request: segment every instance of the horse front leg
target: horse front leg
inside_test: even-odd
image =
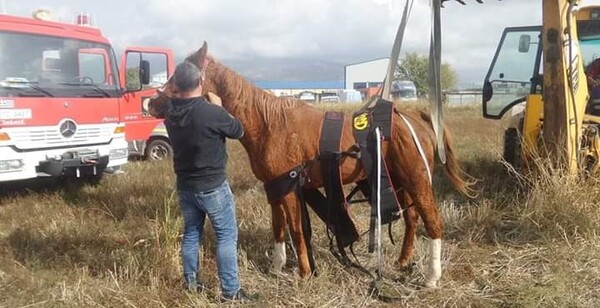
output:
[[[275,274],[280,274],[286,262],[285,232],[286,222],[286,215],[281,202],[271,202],[272,220],[272,230],[274,238],[273,259],[269,271]]]
[[[302,218],[301,209],[296,194],[290,193],[283,198],[283,207],[294,245],[295,246],[299,265],[299,273],[302,278],[309,278],[312,273],[308,254],[307,243],[305,242],[302,225]]]

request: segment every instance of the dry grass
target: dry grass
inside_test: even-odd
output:
[[[557,173],[550,173],[535,181],[521,182],[499,162],[502,137],[501,123],[481,119],[479,107],[449,108],[446,113],[463,166],[469,173],[484,180],[479,184],[480,196],[477,200],[466,200],[456,195],[440,173],[435,177],[436,192],[445,223],[442,283],[438,290],[419,289],[425,266],[427,242],[421,230],[413,268],[399,272],[392,266],[401,249],[385,240],[385,272],[390,287],[405,295],[399,303],[388,304],[372,298],[368,286],[371,279],[357,271],[344,268],[330,255],[322,223],[313,218],[315,255],[320,275],[308,281],[297,279],[295,257],[288,246],[288,263],[281,278],[267,274],[271,255],[270,211],[260,185],[251,174],[245,152],[238,142],[229,144],[229,175],[237,201],[240,232],[239,253],[241,276],[244,287],[262,296],[256,307],[376,307],[395,306],[418,307],[592,307],[600,305],[600,238],[597,233],[600,226],[600,187],[594,178],[584,182],[576,182]],[[0,307],[214,307],[219,294],[214,255],[214,236],[210,228],[202,252],[202,274],[209,291],[199,296],[182,291],[179,247],[181,224],[173,188],[174,180],[170,163],[129,163],[127,174],[105,178],[98,187],[86,186],[79,190],[60,189],[13,191],[0,196]],[[372,266],[374,257],[367,254],[365,239],[355,247],[362,263]],[[367,212],[365,207],[357,206],[353,209],[361,229],[365,230]],[[394,237],[399,241],[403,233],[402,222],[393,226]]]

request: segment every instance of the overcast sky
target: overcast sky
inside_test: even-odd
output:
[[[401,0],[113,0],[94,1],[69,0],[0,0],[6,13],[29,16],[34,9],[45,8],[51,11],[55,19],[72,22],[78,12],[91,13],[95,22],[118,50],[129,45],[152,45],[172,48],[179,59],[198,48],[205,39],[209,45],[209,52],[224,63],[244,63],[245,75],[252,75],[252,63],[262,66],[264,80],[269,78],[268,63],[289,63],[286,67],[293,79],[296,70],[302,70],[307,60],[334,65],[327,67],[341,67],[341,71],[332,74],[343,80],[343,65],[389,56],[405,1]],[[487,70],[503,28],[509,26],[537,25],[541,23],[541,0],[485,0],[485,4],[478,4],[473,0],[465,0],[469,4],[465,6],[449,1],[442,10],[443,61],[451,64],[457,70],[462,83],[481,83]],[[417,52],[426,54],[428,49],[430,25],[429,0],[416,0],[403,45],[403,52]],[[583,4],[600,4],[600,0],[583,0]]]

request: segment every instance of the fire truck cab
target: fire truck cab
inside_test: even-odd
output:
[[[126,49],[123,54],[120,70],[112,47],[100,30],[91,26],[87,18],[77,18],[78,24],[71,24],[35,18],[0,15],[0,183],[4,182],[41,177],[55,177],[66,176],[99,178],[103,172],[117,172],[127,161],[130,154],[128,140],[133,149],[146,149],[134,140],[168,142],[161,120],[150,117],[146,110],[145,100],[155,93],[153,86],[161,85],[174,68],[172,52],[167,49],[135,47]]]

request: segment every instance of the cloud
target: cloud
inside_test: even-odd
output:
[[[20,15],[29,15],[35,9],[42,7],[52,10],[59,19],[72,22],[78,12],[90,12],[105,34],[119,50],[129,45],[151,45],[172,48],[180,58],[192,52],[206,40],[213,55],[219,59],[235,61],[252,61],[256,59],[287,59],[290,63],[300,59],[337,63],[341,68],[345,64],[388,56],[391,50],[397,27],[400,22],[404,1],[394,0],[251,0],[126,0],[83,1],[77,0],[5,0],[5,7],[9,13],[15,12]],[[465,6],[449,1],[442,10],[443,38],[443,60],[456,68],[462,80],[477,82],[483,79],[504,27],[519,25],[533,25],[541,23],[541,4],[539,0],[505,0],[501,1],[485,0],[485,4],[481,5],[472,0],[466,0],[469,4]],[[427,53],[430,33],[429,1],[416,0],[407,30],[403,47],[404,52]],[[600,2],[587,0],[585,4]],[[300,63],[296,69],[303,70]]]
[[[203,39],[207,40],[213,48],[213,52],[224,58],[244,58],[249,56],[264,57],[314,57],[358,53],[364,45],[371,45],[370,40],[376,38],[375,46],[381,45],[380,34],[386,32],[387,28],[386,22],[389,18],[385,9],[368,1],[348,0],[335,0],[327,1],[311,0],[303,1],[283,0],[276,2],[268,0],[246,1],[227,0],[218,2],[207,2],[200,5],[198,1],[188,0],[174,1],[177,8],[169,10],[164,0],[150,0],[144,13],[152,22],[153,26],[170,35],[183,32],[188,34],[189,41],[176,43],[175,39],[171,39],[169,44],[179,49],[185,49]]]

